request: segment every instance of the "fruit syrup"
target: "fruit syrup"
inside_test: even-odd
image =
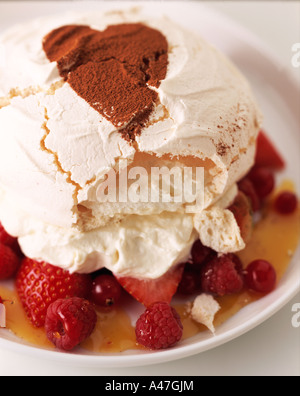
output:
[[[245,266],[256,259],[264,259],[272,263],[277,273],[278,282],[282,278],[298,246],[300,235],[300,205],[295,213],[287,216],[278,214],[274,209],[274,197],[281,191],[294,191],[293,182],[285,181],[272,195],[268,201],[262,213],[262,217],[255,226],[252,237],[245,249],[238,254]],[[135,349],[145,349],[136,343],[134,327],[126,308],[128,304],[134,312],[137,304],[142,313],[142,306],[126,296],[120,306],[109,310],[103,309],[97,309],[98,321],[95,330],[90,338],[83,343],[81,347],[94,353],[115,353]],[[6,301],[7,319],[7,328],[23,340],[34,345],[50,349],[54,348],[46,336],[44,329],[36,329],[29,322],[19,300],[16,292],[0,285],[0,296]],[[215,317],[214,324],[216,328],[226,321],[244,307],[264,296],[245,289],[237,294],[217,298],[221,308]],[[181,304],[173,304],[181,317],[184,329],[183,339],[189,338],[207,329],[193,320],[189,315],[186,302]]]

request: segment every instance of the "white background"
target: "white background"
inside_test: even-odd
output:
[[[215,349],[192,357],[159,365],[135,368],[107,369],[92,369],[85,367],[69,367],[50,362],[34,359],[8,351],[0,350],[0,376],[10,375],[99,375],[103,376],[116,375],[150,376],[155,375],[195,375],[199,376],[230,375],[289,375],[300,376],[300,330],[291,326],[292,314],[292,305],[300,301],[300,293],[295,298],[273,317],[255,329],[233,341]],[[291,65],[292,52],[291,48],[294,43],[300,43],[300,3],[296,1],[225,1],[221,2],[209,1],[210,6],[226,14],[259,36],[281,59],[284,64],[300,79],[300,68],[294,70]],[[14,6],[18,16],[27,14],[30,6],[30,16],[34,17],[44,13],[47,5],[42,2],[26,2],[20,1]],[[14,19],[14,14],[11,1],[5,2],[0,1],[0,30],[9,26]],[[64,5],[52,3],[53,10]]]

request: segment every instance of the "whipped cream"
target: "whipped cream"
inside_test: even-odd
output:
[[[164,274],[170,267],[188,258],[191,245],[200,236],[203,243],[221,252],[237,251],[244,247],[234,216],[225,209],[232,201],[236,192],[235,184],[254,163],[255,143],[261,120],[261,116],[246,80],[226,58],[202,39],[165,18],[151,20],[138,13],[129,11],[107,14],[67,15],[45,18],[12,28],[0,38],[0,43],[6,55],[6,63],[0,67],[0,219],[9,233],[17,237],[24,252],[28,257],[44,260],[72,271],[92,272],[104,266],[121,275],[149,278],[156,278]],[[49,62],[42,48],[42,38],[53,29],[68,24],[84,24],[103,31],[109,25],[124,22],[142,22],[162,32],[169,42],[169,63],[167,75],[157,90],[160,102],[134,145],[130,145],[113,125],[91,107],[60,79],[55,62]],[[134,165],[141,165],[139,158],[140,153],[151,155],[155,164],[161,166],[174,161],[184,167],[184,158],[195,157],[205,168],[205,204],[190,214],[185,213],[186,202],[170,205],[161,203],[137,204],[102,204],[97,201],[97,191],[105,175],[112,169],[119,169],[123,159]],[[215,238],[207,238],[208,228],[214,234]]]

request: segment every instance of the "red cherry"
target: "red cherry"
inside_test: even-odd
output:
[[[96,305],[104,307],[108,307],[116,304],[120,299],[122,290],[121,287],[115,278],[111,275],[101,275],[94,279],[91,294],[91,299]]]
[[[254,186],[256,192],[259,198],[263,199],[270,195],[274,188],[275,184],[275,180],[274,175],[269,169],[260,167],[258,168],[253,168],[250,172],[248,176],[249,178],[252,182]]]
[[[274,205],[277,212],[284,215],[293,213],[296,211],[298,204],[297,196],[293,193],[291,192],[285,191],[281,193],[280,193],[275,200]]]
[[[275,288],[277,276],[274,268],[268,261],[262,260],[255,260],[249,264],[245,271],[245,282],[248,288],[260,293],[269,293]]]

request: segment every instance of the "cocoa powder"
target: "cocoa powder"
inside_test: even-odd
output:
[[[158,31],[140,23],[124,24],[110,26],[102,32],[92,29],[88,26],[72,25],[61,27],[51,32],[44,38],[43,47],[48,59],[52,62],[56,61],[60,75],[67,81],[76,93],[117,128],[126,140],[134,141],[136,136],[141,133],[142,127],[146,124],[158,98],[158,93],[150,87],[158,88],[161,82],[166,77],[168,62],[168,44],[166,38]]]

